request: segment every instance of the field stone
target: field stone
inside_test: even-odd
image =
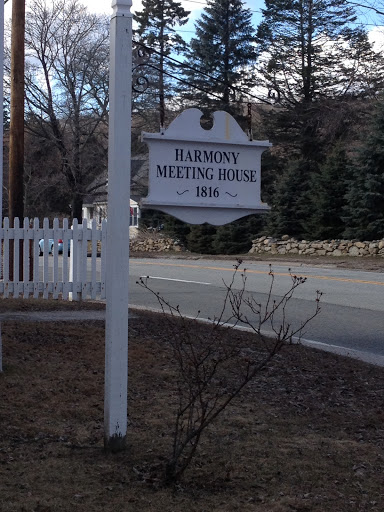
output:
[[[253,240],[252,247],[249,252],[250,254],[255,253],[260,254],[268,252],[272,254],[299,254],[321,256],[325,256],[330,255],[336,257],[345,255],[353,257],[374,256],[384,257],[384,240],[369,241],[347,240],[339,240],[309,241],[303,240],[299,241],[287,235],[283,235],[280,239],[273,239],[269,237],[263,237]]]

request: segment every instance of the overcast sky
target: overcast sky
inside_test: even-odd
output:
[[[182,5],[186,10],[191,11],[188,24],[179,28],[185,40],[187,40],[194,35],[194,21],[199,18],[202,10],[206,4],[205,0],[181,0]],[[109,16],[112,12],[111,3],[112,5],[112,0],[80,0],[80,2],[87,6],[91,12],[103,13]],[[383,36],[383,27],[375,28],[371,20],[368,16],[361,20],[367,27],[367,29],[371,31],[370,35],[370,39],[382,46]],[[245,5],[252,10],[254,27],[256,28],[261,18],[260,10],[264,5],[263,0],[246,0]],[[8,1],[5,5],[5,17],[9,18],[11,14],[11,6],[12,2]],[[141,0],[132,0],[133,7],[133,11],[141,9]]]
[[[184,9],[191,12],[188,24],[182,26],[179,30],[185,40],[190,39],[194,34],[194,21],[200,17],[201,12],[206,4],[205,0],[180,0]],[[109,15],[112,13],[111,0],[82,0],[82,3],[86,5],[90,11],[102,13]],[[253,13],[253,18],[255,29],[260,19],[260,9],[265,3],[261,0],[245,0],[245,6],[256,12]],[[132,0],[132,9],[133,11],[141,9],[141,0]]]
[[[186,10],[191,12],[188,24],[180,28],[180,33],[182,33],[184,39],[188,40],[194,33],[194,21],[200,17],[201,12],[206,4],[205,0],[181,0],[182,5]],[[109,16],[112,14],[112,0],[80,0],[81,3],[87,6],[90,12],[105,14]],[[263,0],[246,0],[244,5],[253,11],[253,20],[255,29],[260,20],[260,9],[264,4]],[[4,7],[6,20],[10,18],[12,9],[12,2],[9,0]],[[132,11],[139,10],[142,9],[141,0],[132,0]],[[28,6],[29,0],[26,0]]]
[[[111,0],[82,0],[82,3],[88,6],[89,9],[95,12],[105,13],[109,14],[111,11]],[[203,9],[205,4],[205,0],[181,0],[183,6],[186,10],[193,11]],[[253,4],[253,9],[255,9],[263,3],[258,0],[248,0],[244,3],[247,7],[251,8],[251,4]],[[141,9],[141,0],[132,0],[133,10]]]

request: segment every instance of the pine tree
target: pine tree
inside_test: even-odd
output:
[[[260,56],[260,70],[264,77],[271,98],[289,107],[299,103],[309,103],[326,98],[339,98],[343,96],[360,96],[375,95],[378,87],[383,85],[383,58],[375,53],[369,43],[367,34],[360,27],[350,28],[357,18],[354,9],[347,0],[265,0],[266,9],[262,9],[263,19],[257,30]]]
[[[252,240],[261,234],[263,226],[264,217],[260,215],[250,215],[248,216],[237,220],[229,224],[218,227],[212,242],[212,246],[216,254],[239,255],[246,253],[252,248]]]
[[[176,32],[177,28],[187,23],[190,12],[185,10],[179,2],[172,0],[142,0],[143,10],[133,15],[138,27],[135,31],[135,38],[140,44],[144,44],[152,50],[149,66],[150,86],[151,90],[157,92],[160,106],[160,124],[164,125],[165,109],[165,99],[171,100],[173,96],[174,86],[174,81],[173,77],[178,71],[172,61],[168,58],[171,53],[176,54],[180,53],[186,49],[186,44],[182,37]]]
[[[252,15],[250,9],[245,8],[243,0],[208,0],[200,19],[195,23],[196,35],[190,42],[190,50],[187,55],[187,63],[189,67],[185,67],[185,80],[189,82],[189,86],[185,86],[182,94],[189,105],[211,110],[225,110],[235,114],[239,109],[239,102],[256,84],[255,70],[256,54],[256,35],[251,20]]]
[[[345,0],[266,0],[263,19],[257,30],[260,71],[264,79],[267,97],[278,106],[264,117],[270,137],[278,152],[283,155],[286,170],[276,186],[276,193],[273,200],[274,207],[269,224],[278,233],[312,237],[322,232],[321,222],[325,222],[323,234],[327,232],[329,221],[320,215],[314,218],[317,207],[314,203],[314,185],[324,172],[324,178],[329,173],[318,169],[324,166],[328,156],[354,123],[350,121],[351,104],[355,104],[352,110],[358,111],[357,98],[373,97],[383,85],[383,57],[374,52],[364,31],[355,27],[356,16],[353,7]],[[328,187],[322,182],[322,188]]]
[[[304,222],[305,233],[304,234],[306,239],[337,239],[342,237],[345,226],[343,219],[343,209],[345,205],[345,196],[347,189],[347,180],[349,176],[350,164],[343,146],[339,145],[327,156],[326,162],[320,167],[318,172],[312,175],[308,197],[308,201],[311,205],[309,217]]]
[[[190,231],[186,238],[187,240],[187,249],[192,252],[202,254],[215,254],[215,251],[212,245],[213,239],[216,233],[217,227],[206,223],[201,225],[190,225]]]
[[[352,170],[352,178],[349,183],[348,191],[346,195],[346,202],[344,220],[347,226],[344,233],[345,237],[366,240],[380,239],[384,237],[384,101],[378,104],[377,110],[354,163]]]
[[[164,229],[165,233],[167,233],[176,240],[178,240],[181,245],[187,248],[188,245],[187,238],[191,230],[191,225],[180,220],[173,216],[169,215],[164,215]]]
[[[298,238],[303,238],[305,231],[305,222],[308,217],[311,207],[310,203],[307,196],[308,188],[308,175],[310,168],[308,161],[302,159],[291,162],[287,170],[277,183],[276,188],[271,204],[272,208],[267,220],[267,233],[273,236],[289,235]]]

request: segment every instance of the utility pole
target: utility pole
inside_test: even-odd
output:
[[[9,209],[8,216],[10,220],[10,226],[14,228],[14,220],[17,216],[22,223],[24,208],[24,187],[23,183],[24,167],[24,68],[25,52],[24,48],[25,32],[25,0],[12,0],[12,7],[11,59],[11,86],[10,119],[9,162],[9,183],[8,187],[9,203]],[[14,240],[10,244],[10,276],[11,280],[19,279],[21,282],[23,278],[23,241],[20,239],[19,254],[19,276],[14,276],[13,272],[14,252]]]
[[[18,216],[21,221],[24,213],[23,202],[24,189],[23,185],[24,163],[24,68],[25,52],[24,48],[25,30],[25,0],[12,0],[12,23],[11,46],[11,91],[10,114],[9,182],[9,211],[10,225],[13,226],[14,218]]]
[[[3,131],[4,123],[4,92],[3,88],[4,72],[3,73],[4,65],[4,2],[0,2],[0,96],[1,100],[0,111],[0,139],[1,143],[0,150],[0,227],[2,227],[3,211],[3,139],[4,135]],[[2,250],[0,247],[0,251]]]

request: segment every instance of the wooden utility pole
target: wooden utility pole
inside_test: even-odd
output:
[[[3,149],[4,127],[4,90],[3,86],[4,76],[4,13],[4,2],[0,2],[0,96],[1,100],[0,109],[0,139],[1,143],[0,150],[0,227],[2,227],[3,211]],[[1,246],[0,249],[1,252]]]
[[[24,211],[23,199],[24,189],[23,185],[24,163],[24,68],[25,52],[24,48],[25,30],[25,0],[12,0],[12,24],[11,47],[11,87],[10,120],[9,177],[9,215],[11,226],[13,226],[14,218],[17,217],[22,221]]]

